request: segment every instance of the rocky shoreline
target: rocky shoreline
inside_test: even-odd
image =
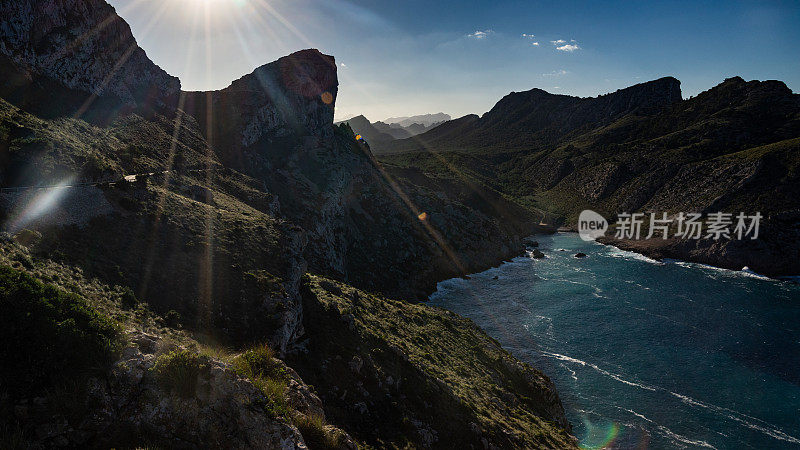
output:
[[[659,239],[641,240],[618,239],[614,237],[602,237],[596,240],[602,244],[637,253],[658,261],[670,259],[692,262],[729,270],[740,271],[746,269],[765,276],[776,279],[797,275],[800,271],[792,261],[787,260],[781,261],[773,254],[769,252],[769,246],[761,246],[761,252],[746,248],[753,246],[734,241],[685,240],[673,239],[663,240]]]

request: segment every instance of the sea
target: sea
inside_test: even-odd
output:
[[[428,302],[472,319],[516,357],[547,374],[555,384],[576,437],[585,449],[621,448],[800,449],[800,286],[796,282],[775,280],[747,272],[726,270],[682,261],[658,261],[594,242],[585,242],[572,232],[536,237],[546,258],[534,259],[527,255],[484,272],[441,282]],[[587,254],[585,258],[574,257],[579,252]]]

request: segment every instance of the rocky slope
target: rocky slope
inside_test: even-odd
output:
[[[337,423],[345,424],[356,438],[376,447],[493,448],[570,448],[576,443],[566,431],[570,428],[552,382],[543,374],[516,360],[470,321],[444,310],[389,300],[321,278],[310,277],[303,292],[309,332],[308,352],[291,359],[305,379],[324,391],[322,398],[330,417]],[[318,370],[320,360],[323,371]]]
[[[136,302],[129,290],[85,277],[80,269],[38,257],[18,242],[27,241],[0,234],[0,275],[3,294],[0,299],[4,323],[0,353],[5,361],[0,379],[0,445],[4,448],[135,448],[147,446],[186,448],[318,448],[321,435],[335,448],[357,448],[347,433],[326,423],[321,401],[292,369],[259,347],[238,353],[200,343],[178,328],[169,314],[166,319],[154,313],[144,304]],[[104,323],[103,356],[86,365],[83,354],[92,353],[97,326]],[[53,308],[60,302],[71,302],[70,308]],[[47,342],[55,333],[64,343]],[[84,362],[83,366],[70,363],[78,359]],[[92,321],[78,320],[82,316],[90,316]]]

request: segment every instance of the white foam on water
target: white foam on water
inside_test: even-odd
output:
[[[707,271],[712,278],[717,279],[719,278],[713,274],[728,276],[732,278],[742,277],[745,278],[753,278],[766,281],[779,281],[784,277],[778,278],[773,278],[753,271],[748,268],[744,268],[741,270],[733,270],[700,263],[667,258],[662,261],[668,264],[672,264],[691,269],[699,269]]]
[[[626,408],[616,407],[619,409],[627,412],[655,426],[656,430],[665,437],[681,443],[698,447],[702,447],[716,449],[716,447],[705,441],[701,440],[694,440],[674,432],[667,427],[659,424],[637,412]]]
[[[633,381],[627,380],[618,375],[603,369],[592,363],[556,353],[540,351],[543,356],[591,368],[600,373],[621,383],[650,391],[665,391],[683,402],[692,406],[707,409],[739,423],[746,427],[778,440],[800,445],[800,439],[790,435],[778,428],[760,419],[726,408],[702,402],[687,396],[660,388]],[[687,444],[704,446],[711,448],[715,448],[704,441],[694,441],[674,433],[665,427],[658,425],[665,434],[669,431],[671,437]]]
[[[544,356],[585,366],[590,367],[598,372],[624,384],[632,386],[651,391],[656,391],[656,388],[639,383],[627,380],[618,375],[605,370],[594,364],[564,355],[543,351],[539,352]]]
[[[770,424],[762,420],[730,409],[699,401],[684,395],[669,391],[669,393],[687,404],[692,406],[709,410],[741,424],[748,428],[755,430],[775,439],[796,444],[800,444],[800,439],[790,435]]]
[[[620,249],[616,247],[610,246],[606,246],[608,250],[607,254],[612,257],[621,258],[632,259],[646,262],[657,265],[663,265],[665,264],[661,261],[656,260],[635,252]]]

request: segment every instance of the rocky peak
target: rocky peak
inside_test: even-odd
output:
[[[129,26],[105,0],[4,0],[0,12],[0,53],[32,73],[46,76],[69,88],[101,96],[115,96],[125,104],[136,107],[165,105],[168,98],[180,91],[180,82],[153,63],[136,43]]]
[[[481,120],[481,126],[485,129],[511,128],[530,133],[534,133],[548,129],[564,132],[587,125],[604,123],[630,113],[650,114],[656,112],[681,100],[680,82],[671,76],[633,86],[594,98],[584,98],[552,94],[537,88],[525,92],[509,94],[498,102]]]
[[[269,152],[275,142],[281,140],[311,138],[322,141],[332,138],[334,109],[338,88],[338,81],[335,59],[314,49],[300,51],[258,68],[254,72],[235,81],[225,89],[209,92],[187,92],[186,110],[198,119],[206,135],[223,160],[241,168],[243,149],[250,149],[256,152]]]
[[[602,101],[612,110],[621,112],[629,110],[634,110],[642,108],[661,108],[673,104],[682,100],[680,85],[680,81],[673,77],[665,77],[659,79],[639,84],[604,95],[599,96],[596,100]]]
[[[689,100],[683,105],[683,109],[691,112],[707,114],[733,108],[753,115],[753,119],[764,120],[769,117],[773,120],[782,121],[784,117],[795,115],[798,107],[800,107],[800,95],[793,93],[783,82],[774,80],[761,81],[757,80],[747,81],[738,76],[726,79],[721,83]]]

